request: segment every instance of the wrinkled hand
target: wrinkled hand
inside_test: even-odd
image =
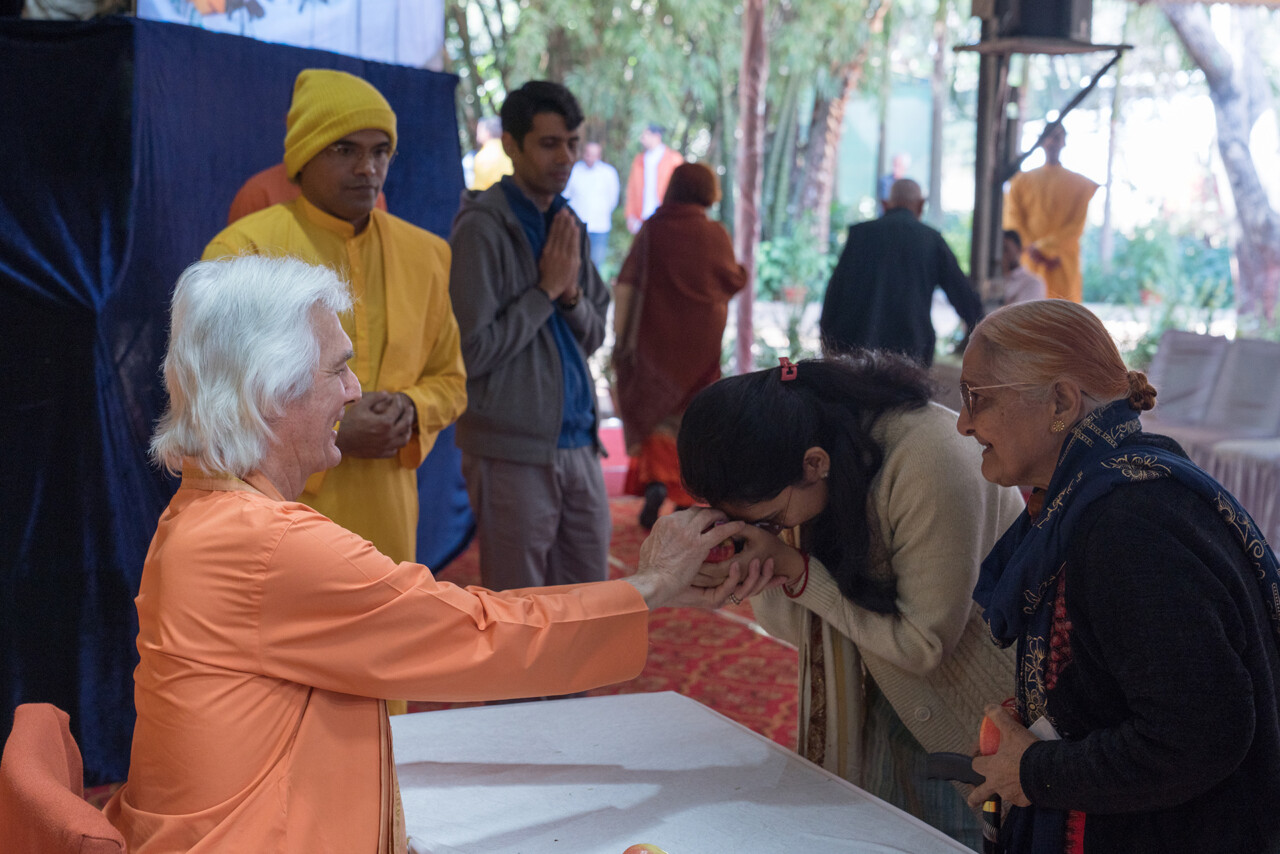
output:
[[[581,263],[579,226],[576,217],[568,207],[560,210],[553,218],[539,264],[540,274],[538,285],[547,295],[549,299],[573,303],[579,296],[578,282]]]
[[[1020,785],[1020,762],[1027,748],[1037,741],[1036,737],[1018,722],[1009,710],[997,704],[991,704],[985,707],[985,714],[996,726],[1000,733],[1000,746],[994,755],[974,757],[972,764],[973,769],[986,778],[984,783],[974,788],[968,799],[969,805],[976,809],[994,795],[1000,796],[1005,804],[1025,807],[1031,805]]]
[[[803,571],[803,558],[799,551],[786,544],[776,535],[752,525],[745,525],[736,538],[745,541],[744,548],[727,560],[716,563],[703,563],[693,581],[693,586],[712,588],[722,584],[733,567],[737,566],[740,573],[753,562],[763,563],[772,561],[774,578],[781,579],[780,583],[790,583],[798,578]]]
[[[756,561],[745,570],[733,569],[719,585],[711,588],[693,588],[691,584],[709,550],[726,537],[738,534],[745,525],[741,522],[726,521],[724,513],[706,508],[694,508],[660,517],[641,547],[638,572],[627,579],[641,592],[650,608],[671,605],[713,608],[721,606],[731,595],[742,596],[753,595],[773,580],[772,565]]]
[[[364,458],[390,458],[412,438],[417,412],[406,394],[375,391],[364,394],[355,404],[348,406],[340,424],[336,445],[344,456]]]

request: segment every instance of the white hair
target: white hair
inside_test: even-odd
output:
[[[259,467],[273,437],[271,422],[282,415],[284,406],[310,388],[321,355],[313,324],[315,310],[345,312],[352,306],[349,286],[330,269],[293,258],[245,255],[191,264],[178,279],[172,298],[170,340],[162,371],[170,402],[156,429],[150,445],[151,458],[171,473],[181,473],[184,457],[193,457],[204,470],[242,477]]]

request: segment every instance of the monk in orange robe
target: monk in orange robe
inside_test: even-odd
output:
[[[1091,180],[1062,166],[1060,162],[1060,153],[1066,142],[1066,130],[1057,123],[1040,142],[1046,156],[1046,164],[1037,169],[1015,175],[1011,181],[1004,208],[1004,228],[1017,231],[1023,244],[1023,262],[1029,270],[1045,281],[1048,297],[1082,302],[1082,282],[1079,241],[1085,227],[1088,205],[1099,185]]]
[[[576,692],[636,676],[646,659],[648,609],[666,604],[718,607],[731,596],[751,595],[771,583],[771,565],[753,564],[712,591],[690,586],[708,550],[745,527],[708,508],[667,517],[644,545],[636,575],[615,581],[498,593],[436,581],[427,567],[384,557],[373,545],[297,500],[310,476],[341,461],[335,425],[362,393],[348,362],[353,348],[337,314],[351,309],[351,292],[332,270],[293,258],[242,256],[188,267],[175,288],[164,375],[170,402],[153,438],[152,455],[183,481],[158,524],[145,562],[138,597],[140,663],[135,674],[135,726],[129,779],[106,806],[106,815],[125,837],[130,854],[189,852],[359,852],[403,854],[407,848],[386,703],[378,697],[401,696],[444,701],[473,701]]]

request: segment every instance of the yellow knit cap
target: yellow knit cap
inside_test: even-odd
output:
[[[327,146],[351,133],[367,129],[381,130],[389,136],[393,151],[397,141],[395,113],[380,92],[365,80],[347,73],[333,70],[312,68],[302,70],[296,78],[291,106],[287,116],[284,161],[289,178],[295,178],[302,167]]]

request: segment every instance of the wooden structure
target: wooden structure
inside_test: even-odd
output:
[[[1088,2],[1081,4],[1085,7],[1073,34],[1084,38],[1019,34],[1009,32],[1008,19],[1011,8],[1016,15],[1018,0],[974,0],[972,9],[975,16],[982,18],[981,40],[976,44],[957,46],[957,52],[974,52],[980,55],[978,95],[974,206],[971,245],[971,281],[984,299],[990,295],[990,281],[1000,268],[1003,192],[1003,184],[1018,171],[1022,162],[1039,146],[1044,135],[1026,152],[1019,151],[1022,117],[1008,114],[1012,92],[1008,83],[1010,59],[1013,54],[1063,55],[1111,51],[1114,56],[1095,73],[1090,82],[1059,111],[1059,121],[1090,92],[1130,45],[1120,44],[1094,44],[1088,40]]]

